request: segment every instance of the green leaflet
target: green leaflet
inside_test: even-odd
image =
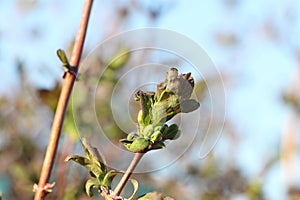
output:
[[[101,176],[106,171],[102,171],[101,166],[96,162],[94,162],[89,159],[88,158],[76,155],[71,155],[73,156],[68,156],[65,160],[66,162],[71,160],[81,165],[86,168],[90,172],[91,176],[97,178]]]
[[[67,68],[71,67],[70,66],[69,62],[64,50],[60,49],[57,50],[57,55],[62,63],[63,66]]]
[[[177,139],[180,135],[180,131],[178,125],[176,124],[172,124],[172,125],[165,129],[163,133],[162,134],[163,140],[173,140]]]
[[[154,98],[154,94],[152,92],[144,93],[144,92],[140,90],[136,92],[135,96],[135,100],[140,102],[140,105],[141,109],[138,116],[138,121],[141,129],[143,129],[143,128],[151,123],[151,108],[153,105]]]
[[[92,195],[92,188],[96,188],[100,191],[101,186],[102,186],[108,189],[111,187],[111,183],[113,179],[118,172],[117,172],[113,170],[108,171],[108,169],[106,165],[106,162],[103,156],[101,156],[97,149],[90,145],[86,138],[82,138],[81,142],[85,152],[85,156],[74,155],[66,157],[65,161],[69,161],[71,160],[81,165],[87,169],[92,177],[92,178],[87,181],[85,186],[87,195],[90,196]]]
[[[128,149],[132,152],[141,152],[147,149],[148,146],[152,144],[150,140],[143,138],[136,138],[131,144]]]
[[[92,191],[93,188],[100,188],[99,182],[95,179],[90,179],[86,182],[85,187],[85,189],[88,196],[91,197],[93,196]]]
[[[137,181],[134,179],[130,179],[131,182],[133,186],[133,191],[132,195],[127,199],[129,200],[133,200],[138,190],[139,185],[138,187],[138,181]]]
[[[114,178],[119,172],[114,170],[111,170],[107,173],[106,173],[104,177],[101,181],[101,186],[104,186],[106,188],[110,188],[111,184],[111,183]]]
[[[64,68],[65,74],[64,72],[63,78],[65,78],[67,72],[71,73],[72,74],[77,78],[75,79],[79,78],[77,76],[77,67],[72,66],[70,65],[67,57],[64,50],[58,49],[57,51],[57,55],[62,63],[62,64]]]

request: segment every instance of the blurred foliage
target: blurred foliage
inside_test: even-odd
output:
[[[138,198],[137,200],[174,200],[173,198],[164,196],[162,193],[158,192],[150,192],[152,193],[148,193]]]

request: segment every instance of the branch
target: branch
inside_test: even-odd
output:
[[[44,198],[44,196],[53,188],[47,189],[46,187],[48,183],[53,165],[57,149],[64,117],[68,103],[69,98],[76,78],[73,74],[67,72],[65,79],[60,95],[53,122],[47,149],[42,168],[38,185],[34,186],[35,195],[34,200],[40,200]],[[80,23],[77,35],[71,57],[70,61],[70,65],[78,70],[80,60],[84,43],[86,33],[93,0],[86,0],[83,9]]]
[[[129,178],[133,172],[138,163],[144,154],[145,153],[135,153],[135,155],[128,168],[126,172],[121,179],[114,191],[113,196],[119,196],[121,192],[126,184]]]

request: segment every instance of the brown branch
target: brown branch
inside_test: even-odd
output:
[[[113,196],[119,196],[121,192],[126,184],[129,178],[133,172],[138,163],[144,154],[145,153],[136,153],[134,157],[127,170],[121,179],[114,191]]]
[[[53,122],[47,149],[43,164],[41,171],[38,185],[34,187],[35,193],[34,200],[40,200],[44,198],[44,197],[52,188],[46,187],[49,186],[48,182],[51,174],[59,140],[62,126],[64,119],[64,117],[68,103],[69,98],[76,78],[73,74],[67,72],[65,79],[59,98]],[[71,57],[70,61],[70,65],[78,69],[84,43],[86,33],[93,0],[86,0],[83,9],[80,23],[77,35]]]

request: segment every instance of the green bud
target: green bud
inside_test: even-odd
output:
[[[163,126],[159,125],[154,128],[154,132],[159,131],[161,130]]]
[[[143,127],[140,128],[144,128],[145,123],[144,125],[143,115],[143,111],[141,109],[138,114],[137,121],[138,119],[138,124]]]
[[[157,131],[153,133],[150,138],[151,142],[155,143],[156,142],[160,140],[162,136],[162,133],[159,131]]]
[[[127,140],[132,141],[133,141],[136,135],[133,131],[131,134],[130,132],[127,136]]]
[[[130,151],[131,151],[130,148],[132,143],[128,143],[128,141],[119,141]]]
[[[138,120],[139,124],[142,128],[147,125],[150,124],[151,120],[151,118],[150,114],[151,108],[153,104],[154,93],[153,92],[149,92],[145,93],[142,91],[140,90],[136,92],[135,96],[135,100],[140,102],[140,105],[141,109],[138,115]]]
[[[135,153],[138,152],[140,152],[144,150],[150,145],[152,144],[151,141],[148,140],[144,138],[136,138],[133,142],[129,147],[128,150]]]
[[[149,125],[147,125],[142,131],[142,135],[146,137],[150,137],[152,134],[154,130],[153,125],[151,124]]]
[[[70,66],[68,60],[68,59],[64,50],[58,49],[57,51],[57,55],[62,63],[64,67],[69,67]]]

